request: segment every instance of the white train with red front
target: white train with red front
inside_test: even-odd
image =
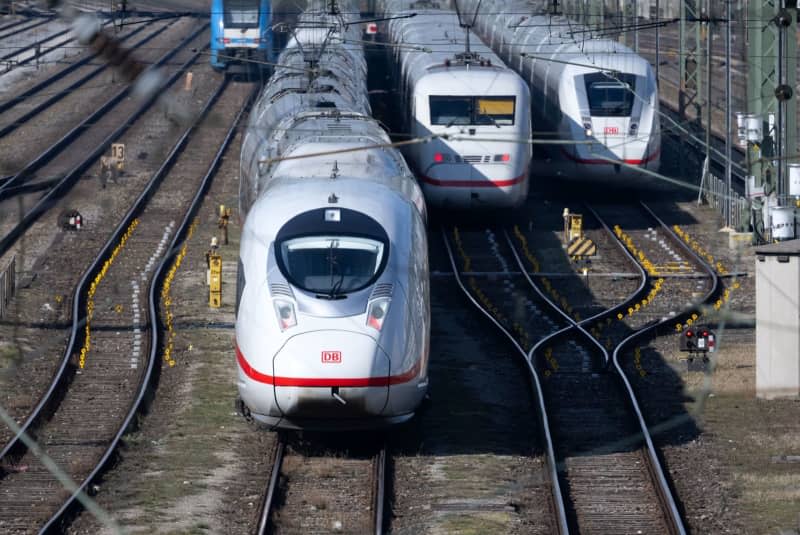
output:
[[[460,25],[456,12],[437,8],[439,3],[402,0],[379,0],[378,8],[389,21],[384,25],[388,40],[392,45],[396,82],[399,88],[405,129],[413,139],[436,135],[430,142],[409,145],[406,153],[421,182],[428,201],[434,205],[457,208],[517,206],[526,199],[529,187],[528,169],[531,156],[531,146],[528,141],[531,135],[530,92],[525,82],[471,32],[467,48],[467,33]]]
[[[534,122],[542,121],[544,128],[554,131],[560,139],[577,143],[560,146],[560,152],[567,162],[567,174],[578,177],[634,179],[644,177],[635,168],[658,169],[660,162],[660,130],[658,89],[654,73],[648,61],[616,41],[599,37],[591,30],[564,17],[546,14],[552,3],[545,0],[512,0],[481,4],[480,0],[458,0],[462,10],[471,13],[479,9],[474,28],[500,56],[526,80],[531,90]]]
[[[341,14],[305,12],[286,50],[279,56],[277,70],[255,104],[243,142],[241,160],[240,210],[244,217],[237,286],[236,350],[240,409],[246,416],[271,427],[330,430],[376,427],[410,420],[426,392],[430,323],[425,198],[398,150],[382,147],[391,140],[371,116],[366,85],[366,69],[358,25],[346,27],[356,9],[341,1]]]

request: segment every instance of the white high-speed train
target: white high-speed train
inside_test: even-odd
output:
[[[614,179],[641,178],[642,174],[630,166],[657,171],[660,161],[660,123],[658,113],[659,100],[655,76],[648,62],[630,49],[613,40],[594,37],[592,31],[563,17],[545,14],[551,2],[543,0],[509,0],[493,4],[491,8],[477,0],[460,0],[462,10],[471,13],[480,10],[476,20],[476,30],[497,53],[526,80],[532,92],[534,121],[541,119],[549,129],[554,130],[560,139],[579,142],[560,146],[560,151],[567,163],[568,174],[580,177]]]
[[[331,430],[377,427],[409,420],[426,394],[430,323],[425,201],[420,189],[398,150],[377,147],[389,143],[388,136],[371,117],[366,86],[366,68],[358,26],[343,27],[357,10],[340,1],[342,14],[304,13],[286,50],[280,55],[277,69],[252,111],[241,154],[240,211],[245,217],[241,242],[237,289],[236,350],[238,369],[239,408],[246,416],[271,427]]]
[[[435,9],[437,3],[402,0],[379,0],[378,7],[389,20],[385,28],[389,42],[393,44],[394,74],[400,90],[404,128],[412,138],[439,135],[429,142],[409,145],[406,153],[421,182],[428,201],[437,205],[460,208],[517,206],[525,200],[529,189],[528,168],[531,156],[531,146],[528,142],[531,133],[530,92],[524,81],[471,32],[469,49],[466,45],[466,35],[454,11]],[[402,18],[413,13],[414,17]]]

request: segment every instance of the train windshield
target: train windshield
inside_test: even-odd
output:
[[[633,108],[635,84],[635,75],[629,74],[619,74],[612,78],[602,73],[592,73],[584,76],[591,117],[617,117],[630,116]]]
[[[318,235],[289,239],[280,243],[280,251],[284,273],[292,283],[304,290],[323,296],[335,297],[364,288],[376,278],[384,264],[384,242],[363,237],[336,235]]]
[[[259,17],[259,0],[226,0],[224,3],[224,21],[225,27],[237,28],[257,26]]]
[[[514,125],[515,107],[516,96],[487,96],[483,97],[471,96],[430,96],[429,99],[431,124],[448,126],[459,125],[484,125],[507,126]]]

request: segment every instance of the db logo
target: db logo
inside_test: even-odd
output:
[[[342,358],[341,351],[322,351],[321,356],[321,363],[342,363]]]
[[[604,133],[607,134],[618,134],[619,132],[619,128],[615,126],[606,126],[604,129]]]

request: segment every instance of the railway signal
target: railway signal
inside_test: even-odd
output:
[[[689,353],[688,359],[691,361],[696,357],[700,356],[707,361],[707,354],[715,352],[716,348],[716,334],[705,326],[690,327],[685,329],[681,335],[680,344],[680,351]]]
[[[84,222],[82,215],[76,210],[65,210],[59,217],[60,226],[65,230],[80,230],[83,228]]]

